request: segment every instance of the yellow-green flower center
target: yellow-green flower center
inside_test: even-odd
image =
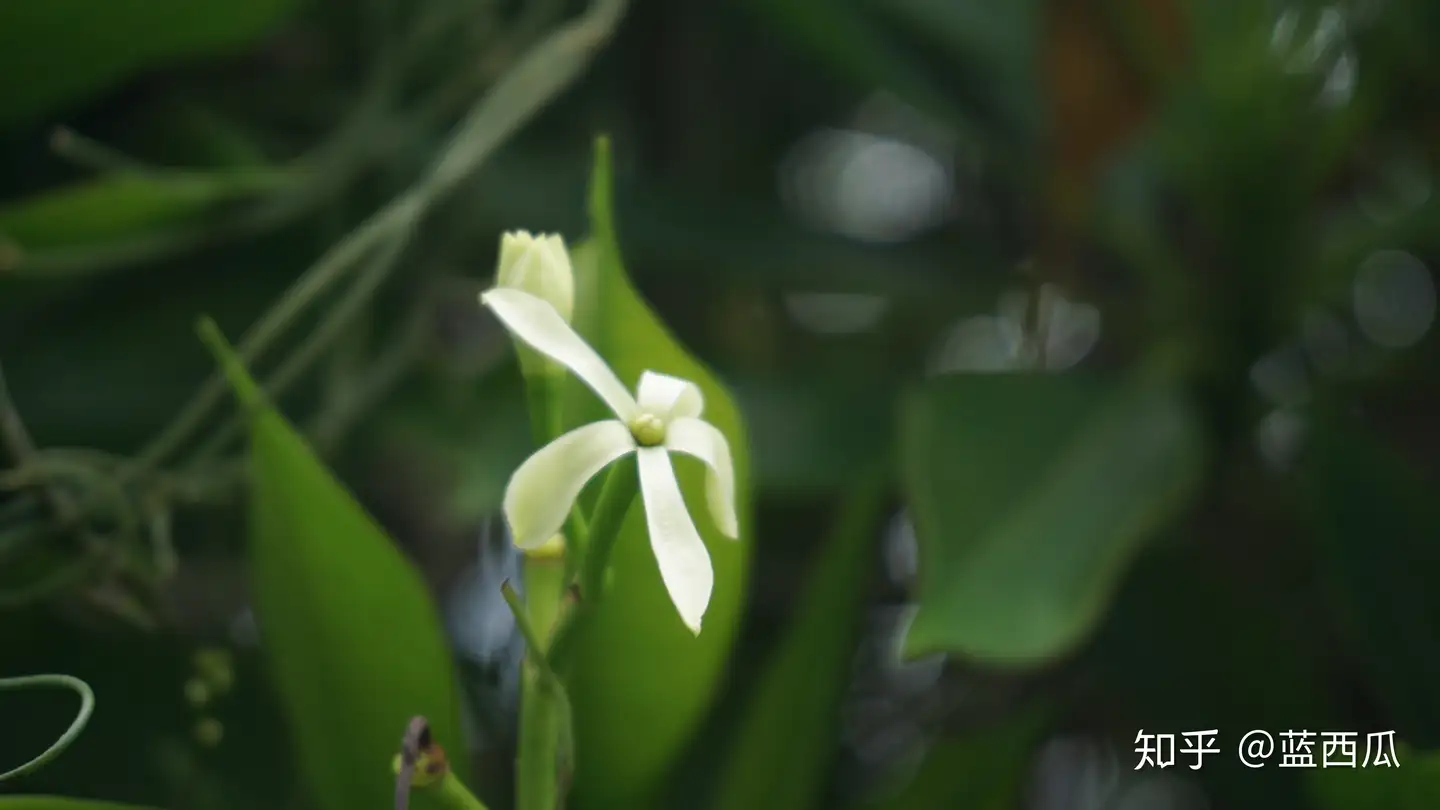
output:
[[[662,419],[654,414],[642,412],[630,421],[629,427],[636,442],[643,447],[651,447],[663,444],[666,434],[666,425]]]

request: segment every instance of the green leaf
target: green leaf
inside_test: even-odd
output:
[[[283,173],[249,169],[230,172],[198,173],[167,172],[159,173],[117,172],[79,183],[48,190],[0,208],[0,234],[26,252],[51,248],[91,246],[163,227],[191,222],[214,206],[279,188],[291,177]]]
[[[372,519],[317,458],[301,436],[271,407],[211,321],[204,321],[200,330],[250,417],[251,516],[249,549],[254,608],[273,682],[289,722],[298,769],[319,807],[330,810],[388,806],[393,800],[392,759],[410,716],[423,714],[463,777],[465,759],[453,666],[435,608],[421,578]]]
[[[901,429],[903,475],[920,542],[921,568],[917,615],[905,641],[908,655],[950,651],[1004,663],[1035,663],[1064,654],[1084,639],[1102,616],[1129,562],[1145,541],[1183,506],[1200,480],[1203,444],[1197,422],[1184,403],[1167,391],[1141,384],[1113,386],[1080,376],[1023,375],[946,376],[922,387],[904,406]]]
[[[46,795],[21,795],[0,797],[0,810],[151,810],[150,808],[134,805],[102,801],[98,801]]]
[[[740,541],[725,539],[714,526],[704,499],[704,469],[697,460],[675,457],[676,473],[696,524],[711,554],[716,583],[702,632],[697,638],[682,624],[661,583],[640,507],[630,510],[613,554],[612,581],[593,622],[578,644],[571,689],[575,715],[576,774],[574,802],[583,807],[630,806],[646,798],[705,715],[724,670],[740,617],[746,568],[753,537],[749,443],[737,406],[716,377],[678,343],[632,287],[624,270],[613,225],[611,179],[608,142],[598,142],[591,191],[592,241],[574,250],[577,277],[575,325],[627,384],[634,387],[642,371],[653,370],[692,380],[703,390],[706,418],[725,434],[733,454]],[[610,416],[596,398],[573,380],[565,419],[570,427]]]
[[[1434,572],[1440,569],[1440,503],[1435,496],[1440,487],[1413,468],[1404,457],[1351,425],[1323,416],[1315,422],[1304,473],[1320,545],[1318,557],[1343,620],[1367,667],[1380,696],[1403,737],[1427,748],[1440,742],[1440,653],[1433,641],[1440,636],[1440,596],[1434,587]]]
[[[0,49],[0,76],[8,77],[0,94],[0,127],[32,121],[58,108],[123,83],[146,69],[205,54],[234,50],[252,41],[299,6],[296,0],[213,0],[201,4],[185,0],[50,0],[30,2],[21,1],[0,3],[0,32],[4,32],[5,46]]]
[[[860,612],[869,596],[866,584],[873,569],[877,522],[884,504],[886,475],[847,490],[833,533],[811,575],[811,581],[798,601],[798,611],[756,688],[734,740],[715,806],[720,810],[750,810],[759,806],[772,810],[804,810],[815,805],[837,745],[840,705],[848,679]]]

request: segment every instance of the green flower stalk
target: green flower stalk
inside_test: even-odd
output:
[[[576,511],[569,518],[569,536],[557,532],[525,552],[522,566],[526,604],[520,605],[511,591],[506,594],[518,621],[527,629],[527,665],[522,669],[519,741],[516,765],[517,810],[553,810],[558,804],[557,753],[562,735],[569,734],[552,686],[539,682],[535,662],[546,654],[550,634],[559,613],[564,589],[583,538],[583,521]],[[558,235],[535,235],[523,230],[503,234],[496,269],[496,287],[522,291],[548,303],[567,322],[574,310],[574,273],[563,239]],[[517,354],[524,379],[531,426],[536,446],[544,446],[562,431],[561,392],[565,369],[544,356],[521,345]]]

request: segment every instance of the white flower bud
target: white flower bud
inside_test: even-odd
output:
[[[574,296],[574,273],[563,238],[557,234],[535,236],[526,231],[506,232],[502,238],[496,280],[497,286],[521,290],[550,303],[567,323],[572,319]]]

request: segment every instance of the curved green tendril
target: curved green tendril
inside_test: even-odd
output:
[[[78,714],[67,730],[43,753],[18,768],[0,774],[0,782],[35,771],[55,758],[73,743],[88,722],[94,708],[94,694],[88,684],[78,678],[68,675],[47,674],[41,675],[6,678],[0,678],[0,690],[19,689],[34,686],[46,686],[66,688],[75,691],[81,698],[81,705]]]

